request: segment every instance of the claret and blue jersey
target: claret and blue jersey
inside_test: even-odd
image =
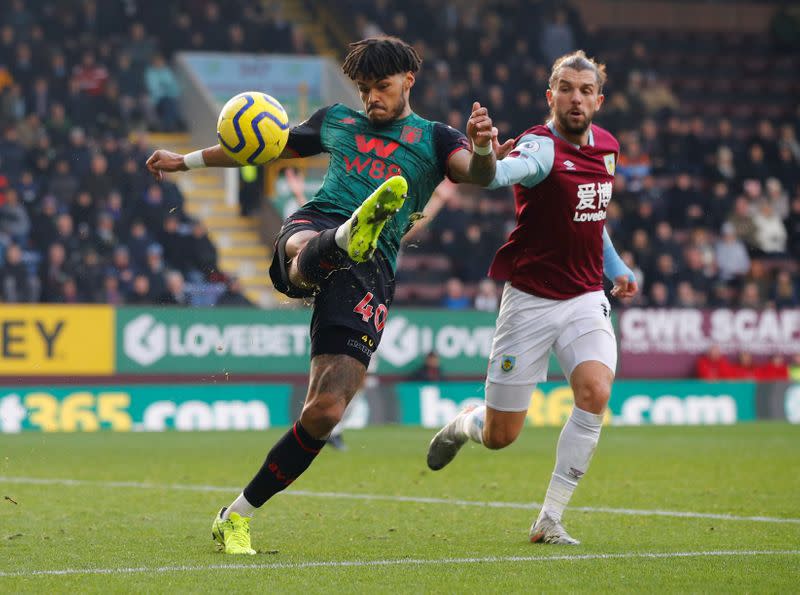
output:
[[[489,188],[514,185],[517,226],[512,232],[507,243],[500,248],[491,266],[490,276],[498,280],[506,280],[519,289],[550,299],[566,299],[592,291],[601,290],[603,285],[604,247],[611,244],[604,229],[607,208],[611,200],[614,174],[620,145],[609,132],[595,125],[591,126],[588,142],[585,146],[576,146],[560,136],[552,123],[531,128],[519,137],[513,150],[506,159],[498,162],[496,176]],[[605,273],[612,279],[621,273],[628,274],[627,266],[622,269],[612,255],[608,260]]]

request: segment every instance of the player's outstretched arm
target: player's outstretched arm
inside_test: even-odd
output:
[[[495,175],[496,157],[493,148],[493,131],[492,121],[486,108],[481,106],[479,102],[474,102],[472,112],[467,124],[467,135],[472,143],[472,152],[460,151],[453,154],[448,163],[449,176],[452,180],[461,183],[470,183],[485,186],[491,182]]]
[[[184,171],[206,167],[242,167],[225,153],[220,145],[216,145],[185,155],[161,149],[156,150],[148,159],[146,163],[147,168],[157,181],[162,181],[164,173]]]

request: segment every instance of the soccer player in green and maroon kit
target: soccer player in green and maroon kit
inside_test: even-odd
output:
[[[317,195],[285,221],[277,237],[270,275],[276,288],[290,297],[314,297],[311,331],[311,364],[309,389],[300,419],[270,450],[263,465],[236,500],[218,513],[211,532],[225,553],[255,554],[250,544],[249,521],[255,510],[301,475],[308,468],[364,380],[369,360],[379,344],[393,296],[396,258],[402,236],[410,227],[411,215],[421,211],[445,175],[454,181],[487,185],[495,176],[495,158],[492,146],[492,123],[486,109],[475,103],[467,127],[467,136],[448,126],[422,118],[412,111],[408,100],[422,61],[413,47],[394,37],[369,38],[352,44],[342,69],[356,84],[365,110],[357,111],[338,103],[321,109],[291,131],[282,158],[303,157],[325,152],[330,154],[329,170]],[[164,173],[204,167],[237,167],[218,145],[185,156],[159,149],[147,161],[148,170],[159,180]]]

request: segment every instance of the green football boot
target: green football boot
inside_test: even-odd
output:
[[[348,221],[349,226],[347,234],[347,251],[350,259],[356,262],[366,262],[374,255],[380,234],[386,223],[403,205],[408,188],[408,182],[401,176],[393,176],[380,185],[362,204],[353,214]]]
[[[219,549],[228,554],[242,554],[253,555],[257,553],[251,546],[250,531],[249,524],[251,519],[248,517],[243,517],[234,512],[230,514],[229,519],[223,520],[222,516],[226,508],[223,507],[215,518],[212,527],[212,537],[217,544]]]

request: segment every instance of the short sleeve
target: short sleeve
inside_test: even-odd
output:
[[[434,138],[435,150],[440,170],[443,176],[447,176],[447,164],[449,159],[452,154],[460,150],[470,150],[471,146],[469,141],[463,133],[447,125],[438,122],[434,124]]]
[[[324,121],[330,106],[326,106],[318,110],[302,123],[294,127],[290,131],[286,147],[296,152],[298,157],[304,157],[318,154],[326,151],[322,143],[321,132]]]

